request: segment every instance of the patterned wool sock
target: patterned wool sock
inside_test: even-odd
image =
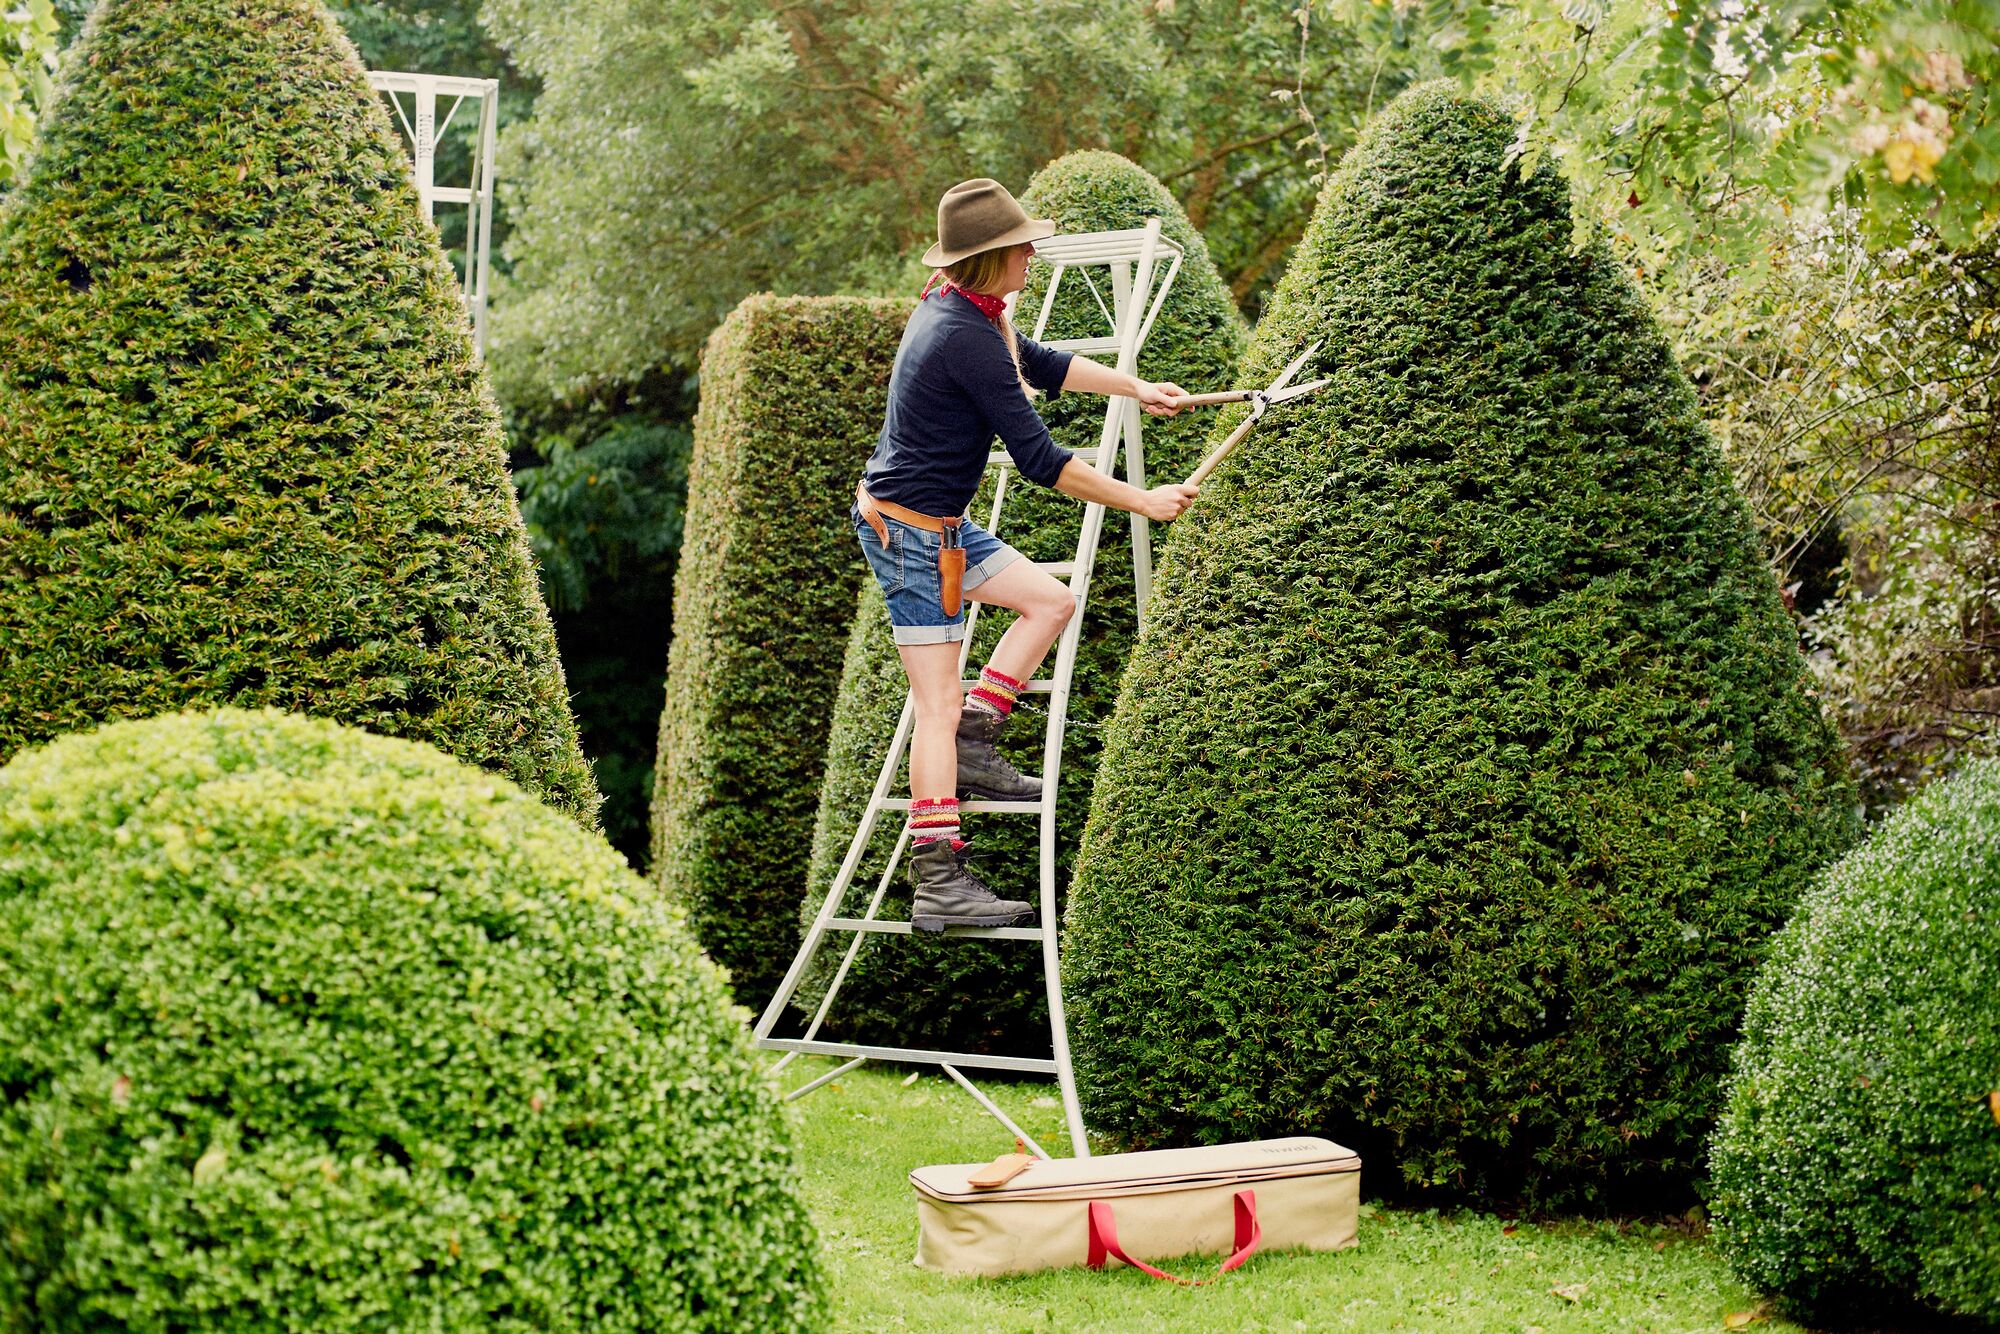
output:
[[[913,848],[932,842],[949,839],[955,852],[963,846],[959,821],[959,801],[955,798],[942,799],[915,799],[910,806],[908,828]]]
[[[989,712],[1003,718],[1009,715],[1020,692],[1025,689],[1026,683],[1015,679],[987,666],[982,670],[979,682],[966,696],[967,706]]]

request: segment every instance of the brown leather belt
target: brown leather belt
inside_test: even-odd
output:
[[[966,559],[959,530],[964,516],[929,516],[892,502],[879,501],[868,494],[862,485],[857,484],[856,499],[857,510],[873,530],[885,550],[890,541],[883,515],[914,527],[943,535],[938,558],[942,608],[946,617],[956,617],[963,607],[962,588]]]

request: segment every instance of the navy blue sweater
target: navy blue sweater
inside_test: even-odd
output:
[[[871,496],[935,516],[960,515],[973,499],[995,435],[999,437],[1026,479],[1050,487],[1072,454],[1058,446],[1023,391],[1001,329],[961,294],[938,291],[921,301],[910,316],[892,369],[885,422],[862,481]],[[1022,373],[1033,386],[1051,395],[1060,391],[1074,353],[1051,349],[1017,334]]]

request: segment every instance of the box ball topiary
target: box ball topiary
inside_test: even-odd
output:
[[[1039,952],[1017,944],[897,937],[866,942],[829,1018],[830,1030],[875,1041],[1047,1055],[1048,1041]],[[1227,387],[1249,334],[1199,234],[1163,184],[1116,153],[1092,150],[1069,154],[1038,171],[1020,198],[1030,216],[1053,218],[1064,234],[1143,227],[1150,216],[1162,218],[1162,234],[1185,250],[1182,267],[1140,356],[1138,374],[1198,391]],[[810,922],[844,857],[883,760],[907,687],[878,587],[865,578],[834,711],[803,917]],[[1076,663],[1060,779],[1057,846],[1059,890],[1080,835],[1100,742],[1098,729],[1110,710],[1137,625],[1128,516],[1106,513]],[[1039,897],[1038,821],[1022,815],[967,816],[975,870],[1002,895],[1034,901]],[[1079,538],[1084,506],[1068,496],[1015,479],[1010,485],[1001,537],[1033,560],[1070,560]],[[1196,464],[1211,421],[1208,410],[1190,410],[1173,418],[1143,418],[1146,476],[1151,483],[1184,478]],[[1073,450],[1097,449],[1108,399],[1095,394],[1065,393],[1036,401],[1057,442]],[[1080,271],[1062,280],[1044,337],[1051,339],[1104,335],[1110,329]],[[1046,696],[1024,696],[1002,748],[1027,773],[1042,772]],[[903,823],[893,813],[886,817],[856,882],[860,892],[849,904],[858,914]],[[1019,332],[1031,335],[1053,270],[1037,261],[1015,306]],[[985,616],[970,659],[974,677],[1012,615],[996,610]],[[804,991],[803,1004],[815,1005],[846,942],[835,936]],[[884,916],[907,918],[909,891],[900,877],[885,904]],[[983,526],[990,510],[990,490],[983,490],[971,512]],[[1088,271],[1109,306],[1105,271]],[[1054,672],[1053,650],[1039,672]]]
[[[1326,1132],[1381,1162],[1384,1180],[1548,1206],[1643,1191],[1650,1208],[1690,1188],[1753,966],[1812,873],[1855,835],[1853,790],[1834,734],[1809,696],[1797,639],[1750,523],[1660,331],[1601,243],[1574,250],[1567,187],[1548,166],[1523,179],[1505,163],[1516,124],[1501,108],[1432,83],[1403,95],[1374,122],[1335,172],[1247,353],[1241,381],[1260,385],[1316,339],[1325,351],[1298,375],[1333,383],[1266,416],[1175,527],[1109,731],[1065,924],[1065,970],[1086,1119],[1141,1145]]]
[[[675,575],[674,626],[659,733],[652,820],[652,873],[669,897],[685,905],[703,947],[729,971],[739,999],[760,1006],[774,989],[798,946],[797,903],[806,870],[841,646],[864,567],[855,548],[849,514],[857,481],[883,424],[888,382],[908,309],[903,300],[757,295],[745,299],[712,335],[705,349],[683,539]]]
[[[789,1138],[718,973],[693,944],[682,918],[604,842],[510,783],[418,744],[291,714],[227,709],[115,724],[19,754],[0,773],[0,1308],[0,1328],[16,1330],[723,1330],[817,1328],[821,1311],[812,1226],[797,1198]]]
[[[418,204],[408,159],[351,46],[317,0],[104,0],[69,53],[31,177],[0,216],[0,756],[97,722],[215,704],[285,707],[423,741],[506,776],[589,824],[600,799],[580,747],[554,636],[507,471],[503,434],[450,265]]]
[[[2000,1320],[2000,1005],[2000,762],[1981,761],[1926,789],[1887,819],[1867,842],[1819,878],[1775,942],[1750,999],[1712,1152],[1713,1209],[1723,1252],[1744,1280],[1790,1299],[1808,1314],[1842,1315],[1891,1293],[1988,1321]]]

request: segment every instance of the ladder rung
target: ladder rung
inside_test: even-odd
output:
[[[1023,691],[1018,693],[1045,694],[1052,692],[1055,684],[1052,680],[1030,680]],[[960,689],[969,690],[982,683],[978,680],[962,680]]]
[[[1017,927],[995,928],[951,927],[942,934],[957,938],[973,938],[1041,941],[1043,934],[1042,929]],[[878,919],[831,918],[826,924],[829,929],[890,934],[913,934],[913,928],[908,921],[887,921]]]
[[[1076,571],[1077,565],[1076,561],[1059,561],[1055,562],[1034,562],[1035,568],[1058,578],[1073,577]]]
[[[1043,345],[1051,349],[1086,355],[1116,353],[1122,350],[1121,340],[1115,336],[1044,340]]]
[[[1003,450],[990,452],[985,465],[990,468],[1015,468],[1017,465],[1010,454]],[[1098,466],[1103,456],[1103,446],[1072,451],[1075,456],[1094,467]]]
[[[826,1041],[770,1038],[756,1040],[758,1048],[845,1057],[864,1056],[871,1059],[919,1064],[929,1064],[1012,1070],[1031,1073],[1057,1074],[1056,1062],[1051,1059],[997,1056],[977,1053],[956,1053],[928,1050],[879,1047]]]
[[[1040,813],[1043,809],[1043,801],[1014,801],[964,800],[959,803],[958,811],[963,814],[992,813]],[[884,798],[879,809],[905,811],[910,808],[911,798]]]

